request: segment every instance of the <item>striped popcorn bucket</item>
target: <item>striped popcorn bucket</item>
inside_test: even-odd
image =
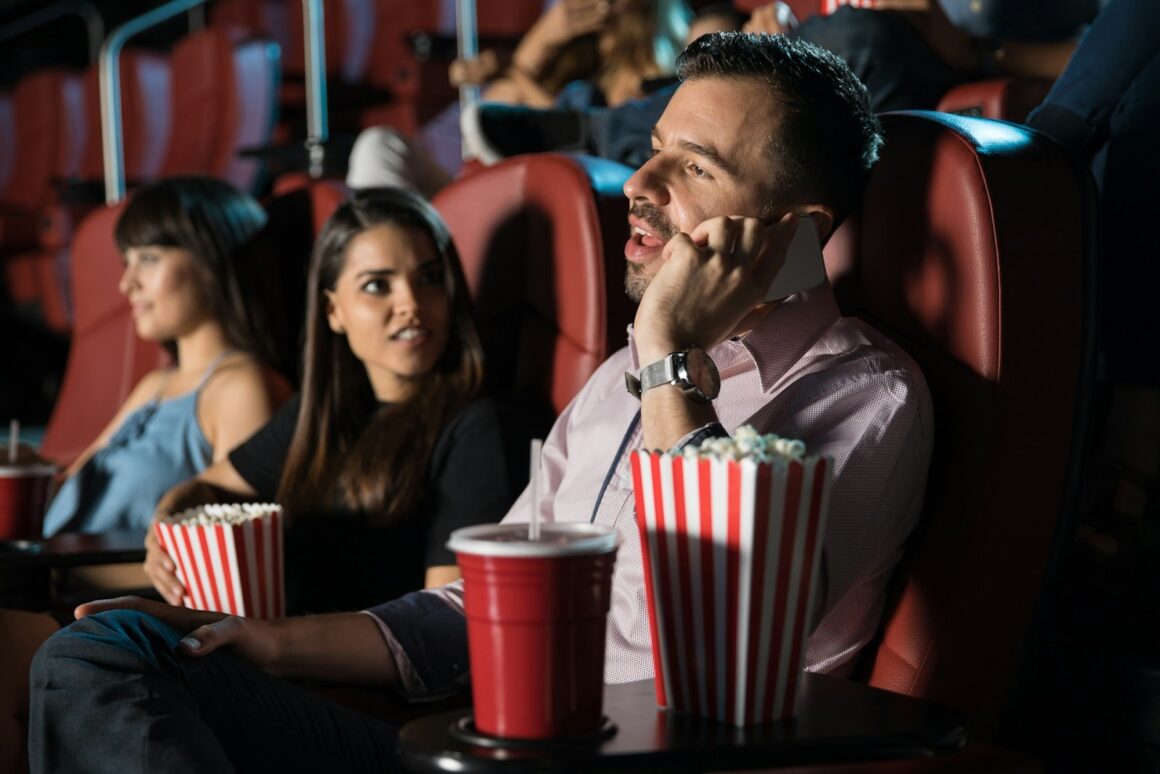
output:
[[[813,603],[828,505],[832,461],[825,457],[769,462],[690,459],[640,451],[632,455],[637,521],[640,530],[658,704],[741,727],[793,716]]]
[[[243,521],[208,523],[182,523],[176,520],[155,522],[154,529],[161,545],[176,565],[176,573],[185,590],[183,604],[189,608],[257,618],[272,618],[284,615],[282,515],[280,507],[271,506]]]

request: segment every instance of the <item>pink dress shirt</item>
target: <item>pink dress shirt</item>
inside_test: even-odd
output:
[[[830,455],[835,463],[829,519],[823,545],[821,600],[806,655],[807,670],[846,674],[879,625],[887,582],[919,517],[932,441],[932,414],[929,394],[919,369],[906,353],[861,320],[841,317],[828,284],[788,298],[747,334],[715,346],[709,351],[721,374],[721,392],[714,404],[721,425],[730,432],[743,424],[806,441],[808,453]],[[639,402],[625,391],[623,372],[639,370],[629,330],[629,345],[604,362],[558,419],[545,442],[536,504],[542,521],[589,521],[611,464],[639,410]],[[653,670],[639,539],[635,523],[629,452],[641,447],[638,421],[599,501],[595,522],[617,526],[622,540],[617,558],[607,639],[605,682],[618,683],[653,677]],[[411,648],[390,632],[390,604],[367,611],[376,617],[399,666],[404,693],[416,697],[439,692],[412,663]],[[462,584],[417,593],[435,596],[462,613]],[[526,489],[503,521],[527,521],[530,492]]]

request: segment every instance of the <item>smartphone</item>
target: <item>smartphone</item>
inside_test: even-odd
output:
[[[806,215],[800,217],[797,230],[788,248],[785,264],[774,278],[765,297],[766,302],[782,299],[800,291],[815,287],[826,280],[825,267],[816,226],[811,216]]]

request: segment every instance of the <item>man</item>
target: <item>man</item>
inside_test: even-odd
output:
[[[866,325],[840,317],[827,284],[772,304],[762,301],[799,223],[828,235],[853,206],[881,141],[864,89],[836,57],[790,38],[724,33],[699,40],[681,58],[682,85],[654,129],[654,154],[625,185],[633,234],[626,246],[628,293],[641,301],[629,345],[602,366],[557,421],[544,446],[540,503],[519,500],[507,517],[519,522],[536,506],[545,520],[590,520],[618,526],[622,541],[614,577],[605,680],[618,683],[652,676],[639,543],[633,519],[628,452],[636,447],[672,448],[746,424],[804,439],[812,451],[835,459],[829,528],[824,541],[824,586],[806,667],[843,674],[877,627],[885,582],[918,515],[931,439],[930,401],[918,369],[903,353]],[[435,591],[413,593],[367,612],[272,622],[248,621],[123,599],[83,606],[82,615],[128,606],[153,614],[119,610],[83,619],[48,642],[34,662],[30,744],[34,769],[81,768],[93,761],[123,770],[215,770],[233,767],[380,769],[393,767],[394,728],[323,700],[271,676],[394,686],[412,698],[452,691],[467,679],[466,633],[457,585]],[[657,384],[645,376],[639,398],[625,394],[623,375],[680,353],[703,360],[705,351],[720,370],[720,396],[711,380]]]

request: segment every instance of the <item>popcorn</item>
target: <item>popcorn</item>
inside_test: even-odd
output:
[[[732,438],[715,438],[677,453],[634,452],[631,458],[658,705],[742,727],[795,715],[798,683],[808,642],[811,613],[815,608],[833,465],[829,456],[807,456],[803,441],[759,434],[749,426],[738,429]]]
[[[211,504],[189,509],[157,521],[153,527],[159,541],[176,565],[176,575],[184,587],[183,604],[193,609],[219,611],[234,615],[264,618],[278,617],[284,613],[282,510],[279,505],[267,503]]]
[[[244,504],[209,504],[187,509],[178,513],[170,515],[164,520],[171,524],[185,526],[211,526],[220,524],[234,526],[275,513],[281,513],[281,506],[270,503],[246,503]]]
[[[805,457],[806,447],[802,440],[784,438],[775,434],[760,435],[751,425],[744,425],[736,430],[732,437],[706,439],[698,446],[686,446],[681,452],[686,459],[710,458],[734,461],[749,460],[760,463],[772,462],[777,459],[801,461]]]

